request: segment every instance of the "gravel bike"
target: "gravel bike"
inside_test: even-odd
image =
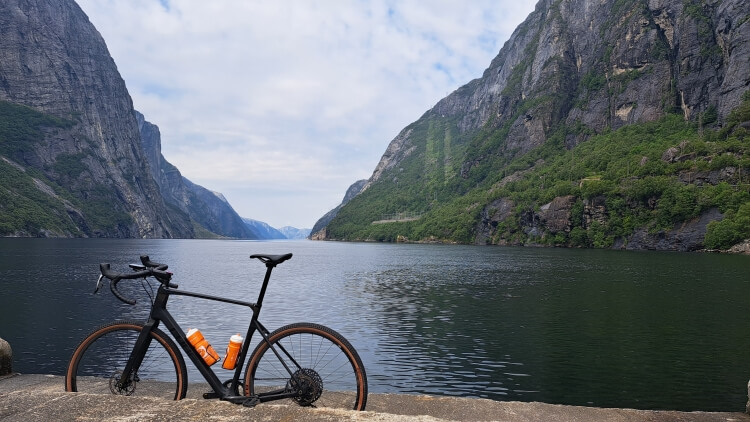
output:
[[[249,256],[263,262],[267,268],[257,301],[253,303],[177,289],[167,265],[152,262],[148,256],[141,256],[141,264],[130,264],[134,272],[120,273],[112,271],[109,264],[102,264],[94,293],[98,292],[105,278],[110,280],[110,289],[117,299],[131,305],[137,303],[122,294],[117,286],[121,280],[143,279],[160,283],[152,301],[150,315],[146,323],[135,321],[116,321],[97,328],[82,341],[74,350],[65,375],[65,391],[104,394],[153,396],[177,400],[184,398],[188,387],[188,374],[182,352],[191,360],[213,391],[202,394],[207,399],[215,398],[251,407],[266,401],[290,399],[300,405],[365,410],[367,398],[367,379],[364,366],[354,347],[340,334],[325,326],[309,323],[294,323],[269,332],[258,319],[273,268],[292,257],[290,253],[282,255],[257,254]],[[189,341],[184,331],[166,308],[171,295],[186,296],[248,307],[253,311],[237,360],[233,378],[222,382]],[[245,364],[254,332],[260,333],[260,340]],[[160,323],[167,328],[174,340],[157,327]]]

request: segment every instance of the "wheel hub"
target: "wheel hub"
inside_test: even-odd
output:
[[[122,375],[122,371],[116,371],[110,376],[109,385],[110,390],[113,394],[131,396],[135,392],[136,384],[135,380],[121,382]]]
[[[297,392],[297,396],[292,399],[302,406],[308,406],[318,400],[322,394],[323,390],[323,382],[321,377],[315,370],[307,368],[302,368],[295,372],[290,379],[290,386]]]

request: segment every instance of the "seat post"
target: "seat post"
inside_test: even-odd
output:
[[[273,269],[276,265],[271,262],[266,262],[266,266],[267,268],[262,286],[256,304],[257,308],[261,308],[263,300],[266,290],[268,283],[269,283],[271,274]]]
[[[269,282],[271,273],[274,267],[292,257],[292,253],[286,253],[288,254],[280,255],[254,254],[249,257],[252,258],[257,258],[266,265],[267,270],[265,276],[258,298],[256,305],[259,310],[262,305],[262,303],[266,290],[267,286]]]

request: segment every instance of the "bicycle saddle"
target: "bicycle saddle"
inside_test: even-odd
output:
[[[258,254],[254,254],[250,256],[251,259],[256,258],[265,263],[267,267],[274,267],[279,264],[291,258],[294,255],[291,253],[286,253],[288,254],[278,255]]]

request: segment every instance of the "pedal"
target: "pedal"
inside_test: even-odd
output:
[[[213,391],[210,392],[204,393],[203,394],[203,398],[206,399],[211,399],[220,398],[221,396],[221,395]]]
[[[255,407],[258,403],[259,405],[260,401],[257,395],[255,395],[248,398],[242,403],[244,407]]]

